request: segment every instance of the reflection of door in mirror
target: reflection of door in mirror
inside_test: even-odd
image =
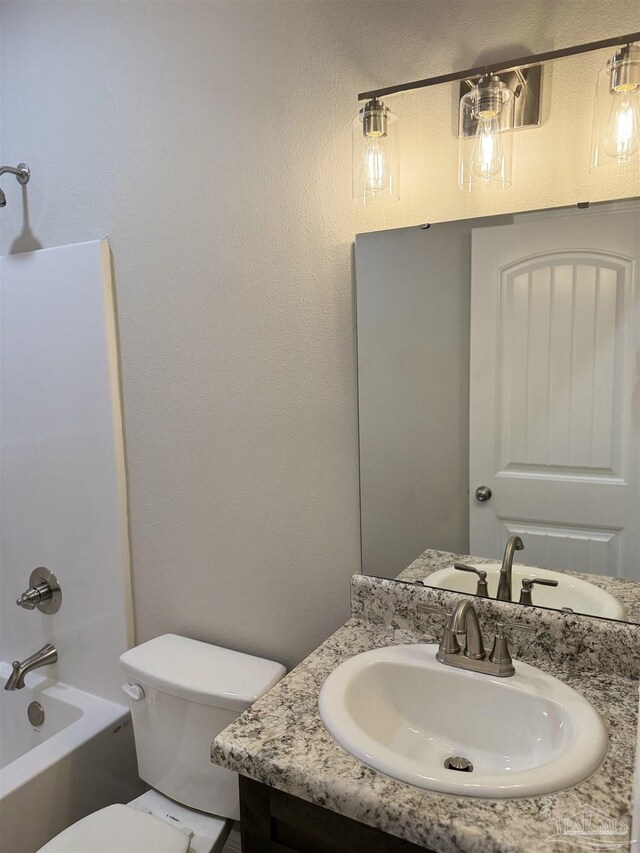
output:
[[[517,217],[515,223],[472,231],[470,431],[470,554],[497,557],[509,535],[520,534],[526,542],[526,564],[639,579],[640,532],[638,402],[638,208],[623,204],[602,209],[559,211],[554,214]],[[489,487],[492,496],[483,502],[474,496],[478,486]]]
[[[579,208],[489,217],[358,235],[356,249],[362,565],[366,573],[417,580],[439,568],[454,574],[453,589],[474,589],[474,576],[453,569],[455,554],[500,560],[509,535],[520,535],[526,545],[515,560],[528,566],[640,580],[639,416],[638,401],[640,206],[637,199]],[[558,602],[560,591],[537,586],[533,603]],[[610,581],[630,601],[635,597],[623,580]]]

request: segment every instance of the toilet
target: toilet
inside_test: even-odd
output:
[[[219,853],[235,820],[239,819],[238,778],[236,774],[212,763],[210,759],[211,742],[217,734],[283,677],[287,670],[278,663],[172,634],[165,634],[127,651],[120,658],[127,680],[122,689],[129,696],[133,725],[139,775],[152,789],[126,805],[115,804],[88,815],[59,834],[40,849],[39,853]]]

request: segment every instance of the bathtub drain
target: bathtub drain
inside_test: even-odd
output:
[[[33,727],[39,727],[44,723],[45,717],[45,713],[41,703],[34,701],[29,704],[27,712],[29,721]]]

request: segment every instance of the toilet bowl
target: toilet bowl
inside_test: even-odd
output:
[[[118,804],[106,807],[78,821],[41,847],[38,853],[219,853],[235,820],[240,819],[237,774],[210,763],[210,744],[217,734],[284,676],[286,669],[277,663],[168,633],[123,653],[120,659],[127,678],[123,688],[129,698],[133,724],[139,775],[152,789],[126,805]]]

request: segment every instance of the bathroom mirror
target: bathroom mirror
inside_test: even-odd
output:
[[[356,240],[356,273],[362,543],[362,568],[365,573],[496,598],[506,543],[525,546],[506,556],[503,580],[512,557],[511,601],[640,623],[639,284],[640,202],[629,199],[616,202],[440,223],[359,235]]]

